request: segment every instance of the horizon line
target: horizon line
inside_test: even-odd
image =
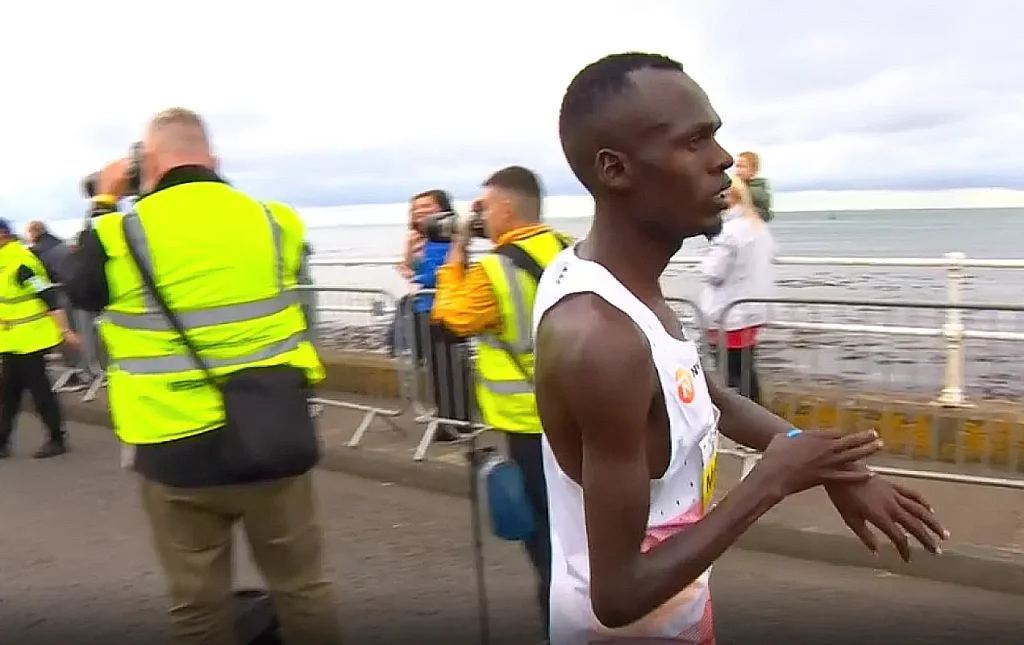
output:
[[[1024,208],[1024,190],[1001,188],[953,188],[937,190],[820,190],[782,191],[773,193],[773,210],[777,213],[838,211],[857,212],[870,212],[882,210],[947,210],[970,209],[1005,209]],[[325,206],[295,207],[300,211],[306,211],[312,213],[337,209],[350,209],[392,206],[404,204],[405,200],[384,202],[352,202]],[[543,200],[580,200],[593,199],[589,194],[551,194]],[[455,205],[464,205],[470,203],[471,199],[455,199]],[[862,204],[841,204],[848,199]],[[876,202],[869,205],[861,200]],[[818,200],[822,203],[807,203]]]

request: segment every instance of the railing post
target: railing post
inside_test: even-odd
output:
[[[946,266],[947,305],[943,333],[946,344],[943,387],[934,403],[944,407],[969,407],[963,392],[965,362],[964,345],[964,327],[962,323],[961,310],[956,307],[962,303],[961,290],[964,271],[963,266],[965,255],[959,252],[945,253]]]

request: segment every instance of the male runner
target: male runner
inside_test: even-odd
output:
[[[685,338],[659,287],[659,277],[685,238],[718,232],[732,158],[714,139],[721,122],[703,91],[675,61],[662,56],[633,53],[610,56],[585,67],[570,84],[563,99],[559,127],[563,150],[574,173],[595,199],[595,217],[587,239],[560,254],[547,268],[536,295],[536,393],[545,434],[544,452],[551,517],[552,559],[551,644],[570,645],[628,639],[638,642],[714,643],[708,586],[709,568],[755,521],[785,497],[822,484],[842,517],[869,549],[877,552],[878,543],[867,524],[873,524],[890,538],[905,561],[911,558],[906,530],[934,554],[941,538],[948,537],[924,499],[914,492],[870,475],[861,460],[881,447],[874,431],[844,437],[829,433],[802,433],[765,409],[705,378],[694,344]],[[740,443],[766,452],[760,464],[717,505],[709,507],[715,481],[718,431]]]

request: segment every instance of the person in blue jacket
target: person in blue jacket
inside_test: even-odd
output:
[[[430,376],[438,417],[459,420],[469,420],[471,383],[467,363],[466,341],[456,336],[441,324],[431,322],[430,313],[434,298],[432,293],[415,293],[409,296],[412,300],[413,324],[413,337],[405,341],[412,341],[416,359],[426,362]],[[433,189],[416,195],[411,200],[409,228],[399,272],[411,283],[420,289],[431,290],[436,287],[436,272],[444,263],[451,245],[450,241],[428,240],[417,228],[425,219],[447,212],[454,212],[451,197],[445,190]],[[458,428],[441,424],[436,435],[438,441],[450,441],[458,438]]]

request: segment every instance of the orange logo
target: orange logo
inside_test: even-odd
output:
[[[688,369],[680,367],[675,372],[674,378],[677,388],[677,395],[680,401],[685,404],[691,403],[695,397],[695,389],[692,375]]]

